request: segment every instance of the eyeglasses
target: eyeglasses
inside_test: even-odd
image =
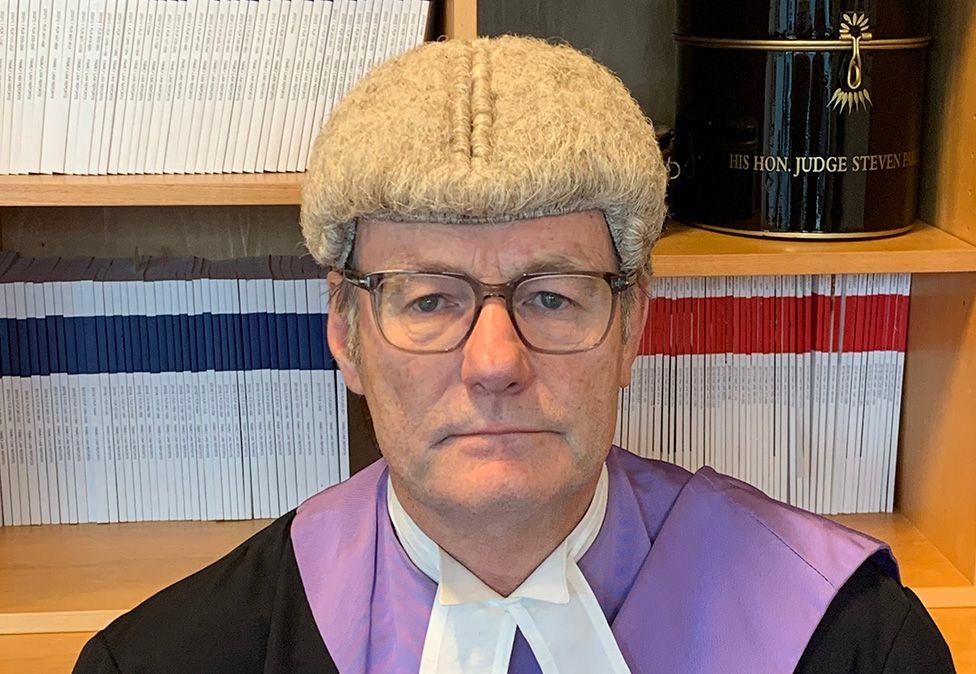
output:
[[[486,299],[496,297],[504,299],[511,320],[520,338],[527,347],[540,353],[565,354],[587,351],[601,344],[609,332],[619,293],[633,285],[635,277],[609,272],[547,272],[524,274],[506,283],[488,284],[461,273],[390,270],[364,274],[351,270],[343,270],[344,280],[370,293],[373,315],[384,338],[394,347],[413,353],[451,352],[461,346],[472,332]]]

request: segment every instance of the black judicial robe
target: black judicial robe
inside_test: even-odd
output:
[[[94,635],[82,651],[73,671],[80,673],[139,672],[193,673],[202,672],[313,672],[324,673],[337,671],[317,629],[302,584],[290,536],[294,510],[280,518],[210,566],[164,590]],[[880,673],[913,672],[936,674],[955,671],[944,639],[917,597],[880,569],[870,558],[856,571],[833,600],[807,646],[795,671],[801,673],[876,672]]]

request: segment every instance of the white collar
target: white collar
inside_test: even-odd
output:
[[[421,530],[401,506],[388,477],[387,502],[391,522],[407,555],[420,570],[438,584],[421,661],[420,674],[442,674],[448,672],[463,672],[467,674],[506,674],[516,629],[520,627],[544,674],[571,674],[597,671],[611,673],[629,672],[598,602],[576,563],[590,547],[600,530],[606,512],[608,492],[608,473],[603,465],[592,502],[578,525],[510,596],[502,597],[444,551]]]

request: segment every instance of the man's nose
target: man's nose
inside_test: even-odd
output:
[[[468,386],[482,393],[518,393],[528,385],[533,375],[528,356],[528,349],[519,337],[503,299],[498,298],[486,299],[476,323],[463,348],[462,380]]]

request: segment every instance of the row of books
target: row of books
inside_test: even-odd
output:
[[[96,259],[29,258],[0,253],[0,510],[4,524],[26,524],[274,517],[349,475],[346,389],[325,342],[328,296],[322,269],[307,257],[268,257],[214,262],[197,258]]]
[[[685,278],[654,278],[649,316],[630,384],[621,394],[615,442],[638,454],[677,463],[693,471],[705,464],[755,485],[773,497],[822,514],[892,511],[908,312],[909,274],[845,275]]]
[[[423,42],[427,28],[431,0],[0,0],[0,174],[35,173],[101,174],[305,171],[311,146],[321,124],[337,102],[369,68]]]

